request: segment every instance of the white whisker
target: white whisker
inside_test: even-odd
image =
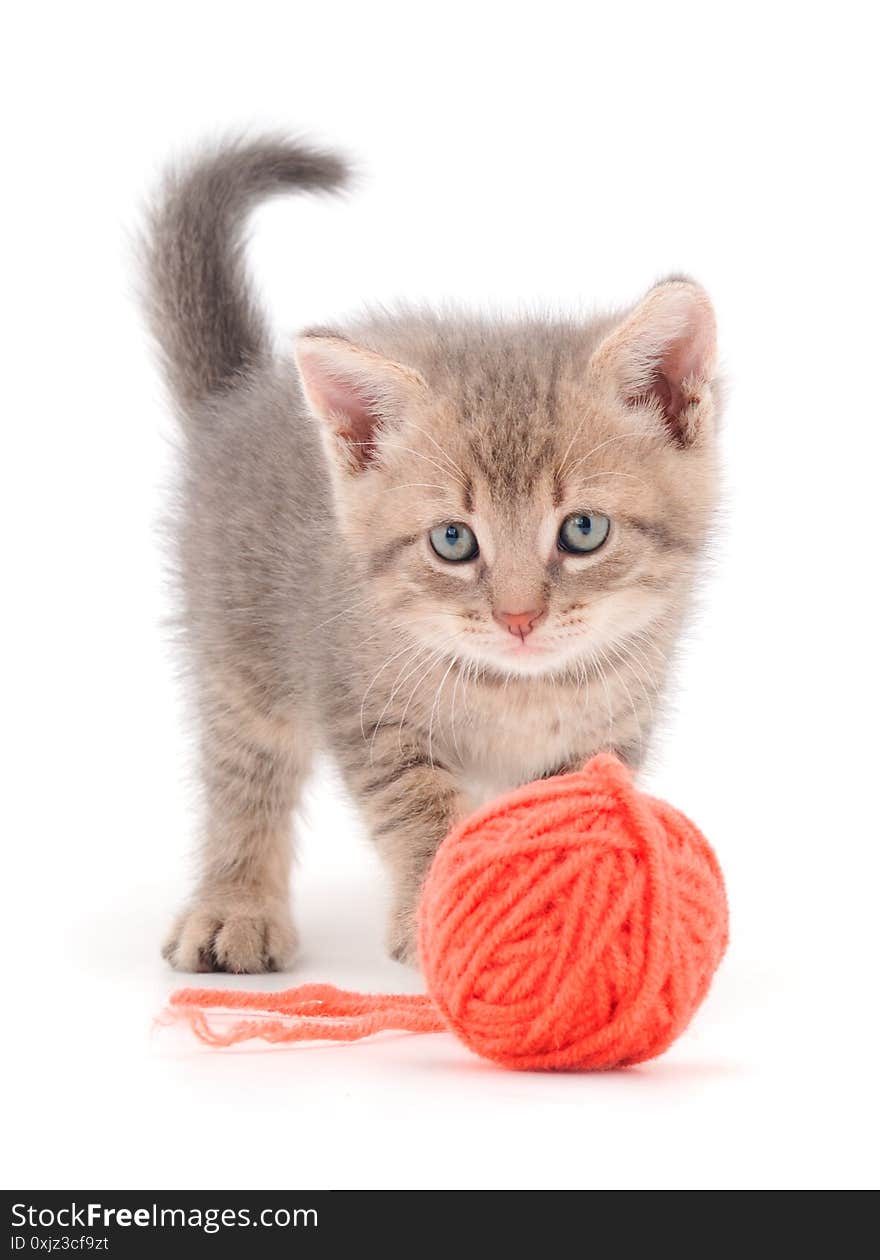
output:
[[[452,475],[449,469],[442,465],[436,460],[410,447],[395,443],[382,440],[378,448],[376,442],[370,441],[347,443],[352,446],[367,446],[382,449],[394,449],[408,453],[422,459],[441,471],[448,476],[452,476],[452,480],[456,481],[466,489],[466,482],[457,476]]]
[[[456,700],[460,684],[469,667],[469,663],[467,663],[464,670],[460,667],[457,672],[453,689],[451,703],[450,724],[453,746],[459,763],[463,761],[458,741],[455,719],[455,712]]]
[[[433,753],[433,732],[434,720],[440,700],[443,688],[450,672],[456,663],[457,657],[454,656],[443,675],[439,685],[437,689],[430,713],[427,745],[429,762],[432,769],[434,768]]]
[[[654,707],[652,698],[646,685],[645,676],[635,657],[621,651],[618,646],[610,648],[621,663],[631,669],[640,688],[648,708],[650,723],[654,723]],[[652,689],[656,690],[656,682],[649,674],[647,680]]]
[[[413,482],[409,483],[404,483],[387,487],[382,493],[395,492],[403,489],[412,488],[434,488],[448,493],[450,489],[448,485],[443,485],[440,483],[418,483]]]
[[[415,429],[428,439],[435,447],[447,462],[451,469],[460,475],[465,485],[467,482],[467,477],[464,471],[449,455],[427,430],[416,424],[411,420],[407,420],[406,427]]]
[[[417,680],[412,689],[403,710],[398,726],[398,746],[401,752],[403,751],[402,741],[403,737],[403,726],[412,701],[416,693],[433,668],[445,653],[445,649],[436,649],[433,654],[428,660],[426,667]]]
[[[607,748],[610,750],[613,745],[613,711],[611,701],[610,692],[606,676],[598,657],[593,652],[591,656],[592,662],[600,678],[605,696],[608,722],[606,741]]]
[[[573,444],[574,438],[567,449],[560,467],[559,474],[560,478],[569,476],[572,470],[593,456],[600,450],[614,442],[629,439],[644,439],[650,435],[646,430],[632,430],[622,434],[615,435],[594,446],[591,450],[584,455],[579,457],[574,463],[566,467],[565,462]]]
[[[369,757],[370,764],[373,765],[373,758],[375,741],[385,715],[394,698],[398,691],[411,676],[419,670],[425,661],[425,654],[431,654],[432,650],[428,647],[423,647],[416,654],[416,663],[408,673],[396,682],[374,726],[370,742]],[[404,666],[404,671],[412,663],[410,659]]]
[[[371,595],[354,602],[317,625],[310,628],[305,638],[309,638],[320,629],[353,611],[373,602],[373,596]]]
[[[374,675],[363,695],[360,710],[360,726],[362,737],[366,740],[366,733],[364,723],[365,708],[367,699],[373,687],[380,676],[390,664],[406,653],[411,655],[419,650],[419,644],[414,645],[409,642],[404,648],[388,657]],[[405,663],[403,668],[407,668]]]
[[[649,484],[642,478],[630,473],[619,471],[601,471],[590,475],[578,483],[581,485],[585,485],[591,482],[608,477],[621,477],[634,480],[649,490],[650,488]],[[576,467],[577,463],[571,467]]]
[[[635,724],[638,737],[640,756],[644,753],[644,739],[642,726],[637,711],[633,696],[620,673],[604,651],[601,652],[602,658],[612,671],[617,679],[629,702]]]

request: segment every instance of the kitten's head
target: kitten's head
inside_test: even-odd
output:
[[[332,476],[340,529],[355,564],[362,565],[391,621],[430,648],[503,673],[538,674],[609,658],[616,645],[679,613],[715,503],[715,323],[708,297],[691,282],[675,280],[658,285],[627,315],[583,325],[544,322],[486,323],[412,316],[364,325],[353,338],[317,333],[299,338],[297,360],[307,403],[321,425]]]

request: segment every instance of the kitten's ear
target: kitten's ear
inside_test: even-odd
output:
[[[712,387],[716,356],[716,327],[713,309],[705,290],[688,280],[669,280],[652,289],[624,321],[607,336],[591,357],[591,371],[628,406],[650,406],[675,442],[684,448],[698,438],[702,423],[709,415],[713,406]]]
[[[399,419],[414,402],[425,394],[426,386],[419,374],[341,337],[309,334],[297,338],[295,356],[305,397],[311,411],[322,423],[331,453],[346,472],[355,473],[363,471],[375,457],[381,431]]]

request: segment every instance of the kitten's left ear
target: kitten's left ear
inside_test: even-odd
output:
[[[632,407],[648,405],[660,419],[669,435],[682,447],[690,446],[699,436],[703,422],[709,418],[713,403],[712,385],[716,360],[716,325],[713,308],[705,291],[690,280],[669,280],[653,288],[622,323],[609,334],[593,354],[590,367],[595,378],[613,389],[622,403]]]
[[[404,416],[408,408],[425,396],[426,386],[421,376],[415,371],[335,335],[306,334],[297,338],[295,356],[305,397],[311,411],[322,424],[325,443],[337,468],[345,473],[354,474],[364,471],[376,457],[383,432]]]

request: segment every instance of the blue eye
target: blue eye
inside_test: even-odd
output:
[[[565,518],[559,531],[558,542],[560,549],[572,554],[586,554],[596,551],[607,539],[610,529],[610,519],[602,514],[590,513],[574,513]]]
[[[432,548],[439,557],[451,563],[457,563],[471,560],[478,555],[479,549],[476,537],[468,526],[456,521],[439,525],[430,531],[429,538]]]

